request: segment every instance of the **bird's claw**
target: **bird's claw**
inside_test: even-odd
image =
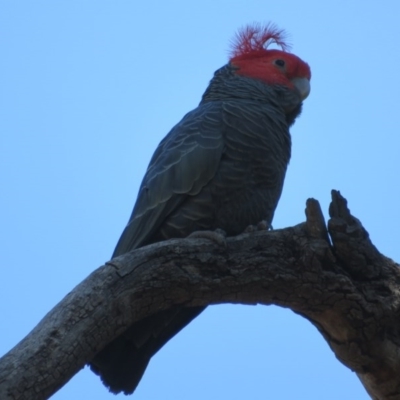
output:
[[[219,245],[219,246],[226,247],[226,232],[221,229],[217,229],[213,231],[209,230],[199,231],[196,231],[191,233],[188,237],[189,238],[201,238],[208,239]]]
[[[273,230],[272,225],[268,224],[268,222],[264,220],[261,221],[256,224],[258,225],[250,225],[245,228],[244,233],[251,233],[256,231]]]

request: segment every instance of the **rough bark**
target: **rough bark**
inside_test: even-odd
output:
[[[380,254],[370,241],[366,231],[358,220],[350,214],[345,199],[337,192],[333,191],[327,230],[318,202],[312,199],[307,200],[306,223],[280,230],[249,233],[226,239],[226,245],[222,246],[205,239],[193,238],[172,240],[141,248],[112,260],[92,273],[47,314],[32,332],[0,360],[0,399],[48,399],[76,373],[104,346],[134,322],[155,312],[175,305],[200,306],[223,303],[229,303],[277,305],[289,308],[307,319],[316,326],[341,362],[356,372],[372,399],[400,399],[400,334],[399,330],[400,272],[398,264]]]

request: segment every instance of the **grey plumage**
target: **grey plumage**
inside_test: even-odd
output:
[[[198,107],[184,116],[181,120],[160,143],[153,156],[140,188],[138,198],[130,219],[114,251],[114,257],[144,245],[171,238],[185,237],[194,231],[221,228],[229,235],[239,234],[249,225],[265,219],[270,225],[282,190],[285,175],[291,152],[291,143],[289,128],[301,110],[301,96],[297,91],[281,85],[272,86],[255,79],[237,75],[233,64],[228,64],[216,72]],[[101,351],[90,363],[92,370],[99,375],[112,392],[133,393],[151,357],[173,336],[201,312],[204,308],[179,308],[154,315],[135,324]]]

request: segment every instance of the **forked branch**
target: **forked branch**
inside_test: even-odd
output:
[[[318,202],[312,199],[307,201],[306,222],[293,227],[268,232],[264,231],[239,235],[226,240],[226,246],[221,246],[204,239],[192,238],[171,240],[144,247],[112,260],[92,273],[45,316],[32,332],[0,360],[0,399],[47,399],[59,389],[90,360],[96,353],[133,323],[160,310],[168,309],[177,305],[194,306],[227,303],[278,305],[289,308],[306,318],[317,327],[341,362],[356,372],[372,399],[400,399],[400,335],[399,331],[400,273],[398,265],[378,252],[369,239],[368,234],[359,221],[349,213],[345,199],[338,192],[333,191],[327,230]]]

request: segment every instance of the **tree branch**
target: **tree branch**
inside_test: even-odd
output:
[[[204,239],[192,238],[171,240],[144,247],[114,259],[92,273],[45,316],[32,332],[0,360],[0,399],[47,399],[59,389],[107,344],[135,322],[158,311],[168,309],[176,305],[193,306],[227,303],[278,305],[289,308],[306,318],[317,327],[340,361],[356,372],[372,399],[400,399],[400,336],[399,332],[400,274],[398,265],[378,252],[369,239],[368,234],[359,221],[349,213],[345,199],[333,190],[328,231],[318,203],[314,199],[307,200],[306,223],[276,231],[250,233],[227,239],[226,246],[221,246]]]

